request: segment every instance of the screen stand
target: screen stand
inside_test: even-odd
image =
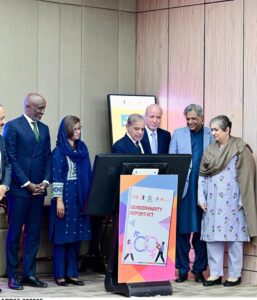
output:
[[[173,291],[171,283],[168,281],[149,282],[135,283],[118,283],[118,213],[114,218],[113,227],[114,225],[113,232],[113,241],[109,255],[107,268],[105,278],[105,287],[106,291],[112,293],[121,294],[127,297],[135,296],[142,297],[162,295],[172,295]]]

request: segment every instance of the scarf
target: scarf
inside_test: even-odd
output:
[[[209,145],[205,151],[202,158],[200,166],[200,170],[199,174],[202,176],[206,176],[213,175],[217,174],[226,168],[226,167],[234,156],[241,154],[246,147],[251,148],[240,138],[231,136],[227,143],[220,149],[217,143]]]
[[[77,178],[78,196],[79,202],[81,207],[84,208],[87,202],[88,195],[91,183],[91,179],[92,175],[91,166],[88,149],[84,142],[80,140],[75,141],[75,152],[69,143],[65,128],[64,119],[61,122],[58,132],[56,145],[60,151],[63,156],[68,156],[72,162],[76,164]]]
[[[229,141],[228,141],[221,150],[217,144],[209,145],[205,151],[203,155],[200,167],[200,176],[209,176],[217,174],[223,170],[224,170],[232,158],[236,155],[238,156],[238,160],[236,166],[238,181],[244,212],[246,219],[248,230],[250,237],[257,237],[257,200],[256,191],[257,187],[256,166],[252,151],[249,145],[244,142],[241,138],[235,137],[230,137]]]

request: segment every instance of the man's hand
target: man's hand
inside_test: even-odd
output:
[[[43,195],[42,194],[44,193],[45,189],[41,187],[42,182],[41,184],[38,184],[30,183],[26,188],[31,192],[33,196]]]
[[[43,182],[39,184],[39,188],[43,191],[43,194],[45,192],[48,186],[49,185],[45,182]]]
[[[0,185],[0,202],[2,200],[5,195],[5,194],[7,191],[8,190],[6,186],[4,185]]]
[[[200,203],[197,205],[199,205],[201,209],[205,212],[207,211],[207,205],[204,203]]]

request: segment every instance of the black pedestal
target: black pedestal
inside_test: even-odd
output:
[[[164,296],[168,295],[172,295],[173,291],[171,283],[168,281],[152,282],[136,283],[122,284],[118,284],[115,282],[113,282],[112,278],[107,275],[105,279],[105,287],[106,291],[118,294],[121,294],[127,297],[135,296],[140,297],[148,297],[160,295]]]

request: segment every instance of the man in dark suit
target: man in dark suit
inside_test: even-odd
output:
[[[127,131],[125,135],[114,144],[112,148],[112,153],[135,154],[143,154],[144,150],[140,142],[144,133],[145,124],[144,117],[138,114],[133,114],[128,117],[126,127]],[[96,257],[100,255],[98,247],[99,243],[99,232],[101,224],[101,220],[100,220],[93,216],[92,231],[92,238],[90,250]],[[99,258],[98,261],[99,263]]]
[[[169,148],[171,137],[170,132],[167,131],[160,128],[159,129],[161,121],[163,112],[161,108],[158,104],[152,104],[146,108],[145,117],[145,132],[143,137],[141,141],[142,144],[146,154],[166,154],[169,152]]]
[[[145,128],[145,121],[143,116],[138,114],[133,114],[128,117],[128,118],[126,126],[127,132],[124,137],[123,137],[114,144],[112,148],[112,153],[136,154],[141,154],[145,153],[145,151],[141,143],[141,140],[143,136]]]
[[[3,200],[7,191],[9,190],[11,182],[11,166],[8,160],[5,145],[3,137],[0,134],[0,205],[4,207],[6,206],[2,202]],[[4,109],[1,104],[0,107],[0,129],[1,131],[5,123],[5,113]],[[0,292],[2,291],[0,288]]]
[[[36,287],[47,287],[47,284],[41,281],[35,276],[36,268],[36,255],[38,250],[40,239],[40,233],[44,202],[44,198],[46,194],[46,189],[51,180],[51,154],[49,128],[40,121],[45,111],[46,105],[46,100],[40,95],[36,93],[30,93],[25,97],[24,104],[24,114],[20,117],[8,122],[5,126],[4,131],[4,136],[8,157],[12,167],[12,180],[8,200],[8,218],[9,226],[7,236],[6,245],[8,284],[9,288],[17,290],[22,290],[24,285]],[[20,281],[17,277],[17,270],[19,262],[18,254],[19,243],[23,225],[24,227],[23,271],[23,276]]]

